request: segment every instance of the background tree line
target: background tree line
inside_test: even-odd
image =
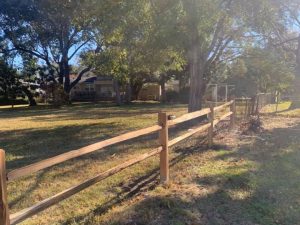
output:
[[[143,85],[147,82],[158,82],[162,88],[162,101],[166,101],[165,83],[172,78],[178,79],[189,88],[189,111],[200,110],[207,85],[211,82],[225,82],[236,84],[240,94],[249,95],[262,91],[284,91],[291,88],[291,83],[300,84],[300,20],[299,16],[300,4],[297,0],[280,1],[276,0],[154,0],[111,1],[103,0],[27,0],[23,1],[11,0],[0,0],[0,94],[7,99],[13,99],[17,96],[27,96],[30,104],[34,106],[37,87],[44,89],[51,87],[67,102],[71,91],[80,81],[85,73],[92,71],[99,74],[112,77],[117,95],[117,103],[121,101],[119,93],[121,88],[126,91],[127,103],[136,98]],[[75,80],[70,80],[70,74],[75,72],[77,76]]]

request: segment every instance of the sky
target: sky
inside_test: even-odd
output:
[[[22,59],[20,55],[19,54],[14,58],[13,65],[14,67],[20,69],[21,69],[23,65],[22,63]],[[78,51],[76,55],[69,61],[70,65],[78,65],[79,61],[79,57],[80,53],[85,49],[83,47],[82,49]],[[70,49],[69,54],[70,56],[76,49],[76,47],[75,46]],[[37,62],[42,65],[45,64],[43,60],[42,61],[41,59]]]

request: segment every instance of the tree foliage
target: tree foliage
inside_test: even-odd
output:
[[[283,58],[283,54],[278,53],[276,49],[264,48],[252,48],[239,59],[234,62],[228,66],[227,73],[228,78],[226,81],[236,86],[236,93],[241,96],[252,96],[258,93],[265,93],[269,92],[274,93],[275,91],[284,92],[290,87],[294,77],[293,66],[290,60]]]
[[[300,64],[300,38],[298,38],[299,14],[300,4],[295,0],[280,1],[275,0],[150,0],[115,1],[97,0],[47,0],[43,1],[31,0],[22,1],[10,0],[2,0],[0,7],[0,39],[2,54],[17,53],[29,67],[23,69],[23,75],[33,73],[34,66],[44,67],[42,74],[47,75],[47,80],[61,84],[67,94],[78,83],[85,72],[92,70],[96,73],[113,78],[117,88],[127,89],[128,96],[135,98],[145,82],[158,82],[163,88],[166,82],[175,77],[185,83],[189,83],[189,111],[200,110],[207,84],[224,80],[224,74],[230,82],[236,83],[237,80],[248,78],[252,81],[255,90],[286,89],[290,81],[292,68]],[[78,76],[74,81],[70,81],[71,61],[80,57]]]
[[[55,0],[38,1],[34,0],[22,1],[10,1],[2,0],[0,7],[0,26],[3,32],[3,37],[11,42],[6,51],[17,51],[21,54],[25,53],[37,58],[42,63],[48,66],[48,69],[53,81],[57,81],[64,86],[65,91],[68,93],[78,80],[71,84],[70,77],[70,62],[76,55],[80,49],[92,41],[91,20],[87,12],[92,8],[88,1],[65,0],[61,1]]]

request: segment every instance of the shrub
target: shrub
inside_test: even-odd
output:
[[[9,99],[2,97],[0,97],[0,104],[1,106],[6,105],[10,105],[12,104],[12,100],[14,105],[19,105],[28,104],[28,101],[24,98],[18,98],[13,100]]]
[[[167,102],[179,102],[179,93],[173,90],[170,90],[166,92],[166,96]]]
[[[247,128],[251,131],[256,132],[260,132],[262,129],[262,123],[259,116],[251,116],[249,122],[249,128]]]

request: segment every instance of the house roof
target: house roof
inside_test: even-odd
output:
[[[112,80],[112,78],[108,76],[98,75],[97,75],[92,72],[89,72],[84,74],[79,82],[80,83],[92,83],[96,81],[96,80],[100,81],[99,80],[103,81]],[[78,74],[70,74],[70,81],[72,82],[77,78]]]
[[[97,78],[97,74],[96,76],[95,74],[91,72],[88,72],[84,74],[79,82],[80,83],[86,82],[86,81],[91,79],[92,78],[96,79]],[[72,82],[77,78],[78,74],[70,74],[70,81]]]
[[[92,83],[96,81],[97,79],[97,77],[92,77],[88,78],[83,82],[88,83]]]

